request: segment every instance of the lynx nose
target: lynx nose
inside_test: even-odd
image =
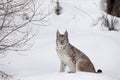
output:
[[[64,43],[62,40],[61,42],[62,46]]]

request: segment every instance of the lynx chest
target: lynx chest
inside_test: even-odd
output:
[[[57,53],[62,63],[63,62],[65,64],[69,64],[69,63],[72,59],[71,58],[65,51],[61,51],[57,50]]]

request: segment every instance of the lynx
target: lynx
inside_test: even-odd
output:
[[[70,71],[67,73],[75,73],[77,71],[91,72],[100,73],[103,71],[101,70],[99,70],[96,72],[93,64],[87,56],[81,51],[69,43],[68,34],[67,30],[64,34],[60,34],[59,31],[57,31],[56,36],[57,37],[56,40],[56,50],[61,62],[60,68],[60,72],[64,72],[67,65],[69,67]]]

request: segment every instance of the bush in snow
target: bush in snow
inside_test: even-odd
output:
[[[4,72],[0,71],[0,80],[10,80],[8,79],[12,78],[12,76],[7,74]]]
[[[56,15],[60,15],[62,10],[62,6],[61,8],[59,1],[55,2],[57,3],[55,10]]]
[[[106,27],[106,29],[107,27],[109,31],[113,31],[111,30],[117,31],[116,27],[117,27],[118,24],[119,26],[119,22],[118,18],[117,18],[113,16],[110,16],[106,15],[102,17],[103,21],[102,22],[102,26]]]

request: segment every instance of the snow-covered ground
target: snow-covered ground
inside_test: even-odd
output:
[[[92,26],[93,23],[100,17],[101,17],[102,13],[100,9],[101,7],[100,2],[101,4],[100,0],[60,0],[60,5],[62,6],[63,10],[62,9],[62,14],[58,16],[54,13],[54,10],[48,17],[49,23],[48,21],[48,26],[46,26],[40,27],[39,33],[32,42],[34,44],[31,50],[23,52],[18,52],[24,56],[22,56],[15,53],[11,52],[4,58],[0,58],[0,63],[4,64],[0,66],[0,70],[1,70],[14,76],[15,79],[26,80],[120,80],[120,57],[119,59],[120,53],[120,32],[112,31],[108,31],[104,28],[100,26],[102,25],[99,22],[97,26]],[[61,73],[59,71],[59,59],[56,53],[56,40],[55,42],[56,36],[56,31],[59,30],[62,34],[66,30],[68,31],[70,43],[77,47],[77,48],[81,50],[90,58],[94,65],[96,69],[102,69],[103,73],[99,74],[94,73],[80,72],[69,74],[67,72]],[[52,1],[54,2],[49,5],[54,6],[55,4],[54,0]]]

